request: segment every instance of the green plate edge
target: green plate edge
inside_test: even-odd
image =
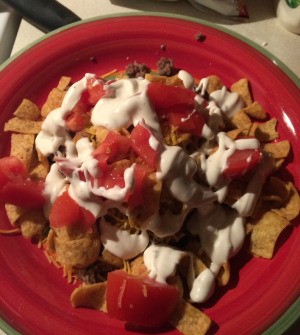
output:
[[[244,42],[260,52],[272,61],[277,66],[300,88],[300,80],[292,70],[270,52],[256,43],[244,36],[220,25],[212,23],[202,19],[199,19],[183,15],[155,12],[127,12],[125,13],[120,13],[104,15],[76,22],[57,29],[39,38],[24,48],[0,65],[0,71],[2,70],[22,54],[29,49],[47,38],[72,27],[94,21],[118,17],[135,16],[155,16],[179,19],[198,23],[226,33]],[[288,329],[292,327],[300,317],[300,298],[298,298],[280,318],[270,327],[263,333],[260,335],[281,335],[288,331]],[[0,329],[4,331],[8,335],[22,335],[14,329],[3,320],[0,318]]]

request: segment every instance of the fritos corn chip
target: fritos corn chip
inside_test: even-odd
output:
[[[250,91],[249,83],[248,79],[244,78],[243,78],[231,85],[231,91],[234,92],[238,93],[242,98],[245,104],[245,106],[250,106],[252,103],[252,99]]]
[[[34,152],[35,150],[34,145],[34,141],[35,139],[34,134],[25,134],[13,133],[11,139],[11,148],[10,155],[19,158],[29,172],[33,159]]]
[[[6,123],[4,127],[4,131],[9,131],[18,133],[29,134],[37,134],[41,131],[42,121],[40,121],[24,120],[16,117],[11,119]]]
[[[40,114],[40,111],[38,107],[31,101],[27,99],[24,99],[20,105],[14,113],[15,116],[20,119],[25,120],[29,120],[33,121],[37,120]]]
[[[187,302],[185,300],[181,299],[176,308],[169,321],[172,325],[176,327],[183,335],[193,335],[197,334],[199,335],[206,334],[210,326],[211,322],[210,318],[203,313],[199,310]]]
[[[70,299],[71,303],[73,307],[84,307],[96,309],[106,313],[107,312],[106,303],[106,289],[107,283],[103,282],[89,285],[83,285],[75,289],[72,293]]]
[[[271,259],[273,256],[277,239],[283,230],[290,224],[289,221],[272,211],[267,211],[269,212],[264,213],[262,217],[254,224],[253,229],[251,233],[250,246],[250,250],[253,255],[264,258]]]

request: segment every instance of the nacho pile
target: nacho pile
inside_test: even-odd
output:
[[[292,149],[289,141],[282,139],[277,130],[277,120],[269,116],[267,111],[252,97],[250,85],[247,79],[243,78],[226,88],[219,77],[211,75],[201,80],[195,80],[193,87],[207,97],[225,89],[238,95],[242,106],[232,115],[227,115],[220,107],[221,113],[216,114],[209,125],[210,129],[218,128],[227,139],[233,141],[246,138],[258,139],[262,155],[266,157],[269,173],[256,200],[254,209],[245,217],[244,226],[249,242],[249,252],[255,257],[271,259],[276,255],[276,243],[283,232],[300,213],[300,200],[297,188],[291,181],[280,179],[280,172],[284,167]],[[88,230],[80,226],[56,227],[50,226],[47,214],[43,208],[28,209],[6,202],[5,208],[14,232],[19,231],[27,239],[38,239],[47,259],[56,266],[62,268],[64,274],[70,282],[81,283],[74,290],[70,298],[72,306],[91,308],[107,313],[107,277],[109,272],[122,269],[132,276],[147,276],[150,271],[143,253],[123,258],[107,249],[101,241],[101,233],[97,223]],[[194,306],[187,289],[188,283],[187,273],[192,270],[196,278],[211,268],[213,262],[195,233],[188,231],[187,222],[184,227],[173,234],[159,237],[153,232],[149,233],[151,243],[184,249],[184,253],[179,258],[175,270],[167,279],[168,284],[176,287],[179,292],[178,302],[169,318],[168,322],[185,335],[206,334],[212,322],[200,309]],[[11,118],[4,126],[4,130],[11,133],[11,155],[19,159],[23,164],[33,180],[46,180],[55,161],[52,155],[44,155],[36,146],[36,137],[41,131],[45,120],[50,113],[60,108],[72,84],[72,78],[62,77],[59,81],[57,87],[53,88],[43,106],[38,107],[34,102],[24,99]],[[158,179],[153,169],[144,180],[143,198],[145,204],[134,207],[126,215],[116,207],[107,209],[104,223],[129,234],[139,234],[144,223],[159,208],[160,216],[171,212],[175,219],[181,216],[186,223],[193,214],[190,206],[172,196],[165,182]],[[160,125],[164,144],[169,147],[179,147],[189,153],[199,146],[203,141],[177,126],[171,125],[162,118]],[[86,138],[95,150],[108,139],[109,129],[88,122],[80,131],[71,132],[71,139],[75,144]],[[226,210],[242,198],[254,174],[254,170],[230,181],[223,202]],[[130,68],[131,76],[134,69],[148,81],[174,87],[186,87],[184,82],[177,73],[170,72],[171,76],[157,75],[155,71],[149,72],[148,67],[136,65]],[[112,163],[113,170],[128,169],[134,164],[144,165],[141,156],[132,154]],[[222,263],[215,278],[217,286],[226,286],[230,280],[231,267],[229,259]],[[206,157],[212,156],[220,150],[220,144],[211,141]],[[122,137],[129,138],[132,131],[122,127],[116,131]],[[117,79],[127,79],[128,75],[122,72],[112,74]],[[202,181],[203,176],[199,175],[193,179]],[[201,166],[201,155],[196,163]],[[64,173],[69,176],[64,165]],[[103,80],[108,79],[102,75]]]

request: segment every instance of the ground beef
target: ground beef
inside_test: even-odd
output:
[[[200,42],[204,42],[206,38],[206,36],[200,32],[201,33],[197,33],[195,36],[195,39]]]
[[[127,65],[125,70],[128,77],[131,78],[145,77],[146,73],[150,73],[151,71],[151,69],[145,64],[141,64],[136,61],[135,62]]]
[[[172,59],[165,57],[161,57],[161,59],[157,62],[158,74],[164,76],[172,76],[176,73],[176,69],[174,68],[174,64]]]

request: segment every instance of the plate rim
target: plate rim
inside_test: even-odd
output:
[[[4,70],[7,66],[26,51],[50,37],[73,27],[83,25],[91,22],[113,18],[124,17],[144,16],[147,17],[162,17],[183,20],[207,26],[223,32],[247,44],[255,49],[272,61],[272,63],[283,71],[294,83],[300,89],[300,78],[283,62],[269,51],[247,37],[237,32],[233,31],[228,28],[224,27],[219,24],[210,22],[206,20],[192,17],[185,15],[161,12],[150,11],[148,12],[130,12],[109,14],[97,16],[79,21],[69,24],[45,34],[21,49],[0,65],[0,71]]]
[[[0,65],[0,71],[2,71],[17,59],[24,53],[47,39],[71,28],[90,23],[96,21],[100,21],[108,19],[114,19],[120,17],[160,17],[181,20],[191,22],[212,28],[225,33],[231,36],[253,48],[270,60],[277,67],[300,89],[300,78],[286,65],[278,58],[257,43],[238,33],[220,25],[220,24],[210,22],[206,20],[192,17],[185,15],[161,12],[150,11],[148,12],[130,12],[109,14],[97,16],[72,23],[45,34],[21,49]],[[289,330],[300,318],[299,314],[300,306],[300,299],[298,297],[279,319],[274,322],[269,328],[262,333],[262,335],[280,335]],[[3,330],[8,335],[22,335],[6,322],[0,315],[0,331]]]

